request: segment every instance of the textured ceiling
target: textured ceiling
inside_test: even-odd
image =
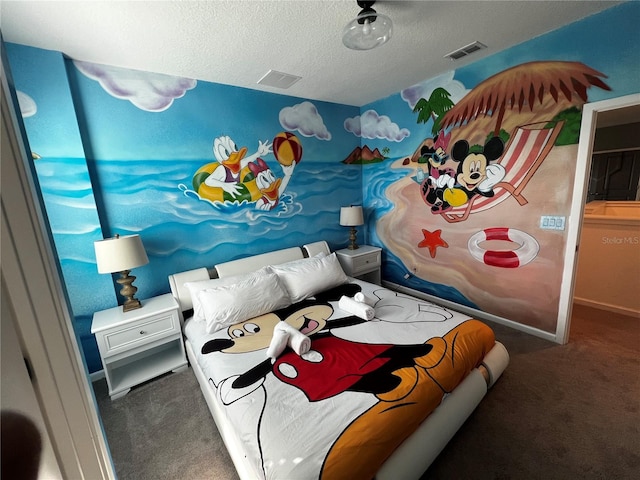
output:
[[[271,1],[249,0],[173,1],[4,1],[0,2],[0,25],[4,41],[59,51],[74,59],[167,74],[285,94],[305,98],[359,106],[390,95],[425,79],[431,78],[620,3],[605,1],[377,1],[374,8],[390,17],[394,26],[393,37],[387,44],[371,51],[351,51],[341,44],[341,30],[360,10],[355,0],[291,0]],[[303,77],[287,90],[256,84],[270,69]],[[488,48],[456,62],[442,56],[475,41],[483,42]]]

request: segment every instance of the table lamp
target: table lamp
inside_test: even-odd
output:
[[[123,311],[125,312],[139,308],[143,305],[134,297],[138,289],[132,284],[136,277],[129,275],[131,269],[147,264],[149,261],[143,245],[139,235],[120,236],[116,234],[115,237],[94,242],[97,265],[99,273],[111,273],[120,272],[120,277],[115,281],[122,286],[120,293],[125,299],[123,306]]]
[[[351,206],[347,207],[341,207],[340,216],[340,226],[347,226],[351,227],[349,239],[351,243],[347,248],[353,250],[359,248],[356,242],[357,231],[354,226],[359,226],[364,224],[363,211],[361,206]]]

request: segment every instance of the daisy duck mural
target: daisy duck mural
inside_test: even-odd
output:
[[[220,136],[213,141],[213,153],[216,160],[203,166],[196,171],[192,181],[194,190],[200,198],[215,202],[253,202],[258,210],[271,210],[276,206],[280,197],[285,190],[297,165],[302,157],[302,147],[298,138],[290,132],[281,132],[274,137],[273,143],[259,141],[257,152],[247,156],[248,148],[244,146],[239,149],[229,136]],[[282,167],[284,178],[276,178],[272,170],[262,158],[272,152]]]

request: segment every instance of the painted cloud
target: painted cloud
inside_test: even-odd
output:
[[[370,139],[376,138],[399,142],[410,135],[409,129],[404,128],[400,129],[398,125],[392,122],[390,118],[384,115],[380,116],[375,110],[368,110],[361,115],[353,118],[347,118],[344,123],[344,128],[358,137]]]
[[[196,80],[173,76],[139,71],[78,61],[73,61],[79,71],[89,78],[98,81],[104,90],[111,95],[117,98],[128,100],[142,110],[153,112],[160,112],[169,108],[175,99],[184,96],[187,90],[193,89],[196,85]]]
[[[25,118],[35,115],[37,111],[37,105],[33,99],[33,98],[21,91],[16,90],[17,98],[19,104],[22,117]]]
[[[279,114],[279,120],[282,127],[287,130],[292,131],[297,131],[302,135],[306,137],[310,137],[314,136],[321,140],[331,140],[331,134],[327,129],[323,121],[314,104],[310,102],[306,101],[292,107],[286,107],[281,110]]]
[[[421,98],[429,99],[433,90],[439,87],[445,89],[451,95],[450,100],[455,104],[469,92],[461,82],[453,79],[455,71],[450,71],[408,88],[401,92],[401,98],[408,103],[412,110]]]

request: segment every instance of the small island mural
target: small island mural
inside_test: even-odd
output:
[[[378,163],[383,161],[387,158],[390,151],[389,147],[383,147],[382,152],[376,147],[373,151],[366,145],[362,147],[356,147],[342,163],[347,164],[355,164],[359,165],[366,164]]]

